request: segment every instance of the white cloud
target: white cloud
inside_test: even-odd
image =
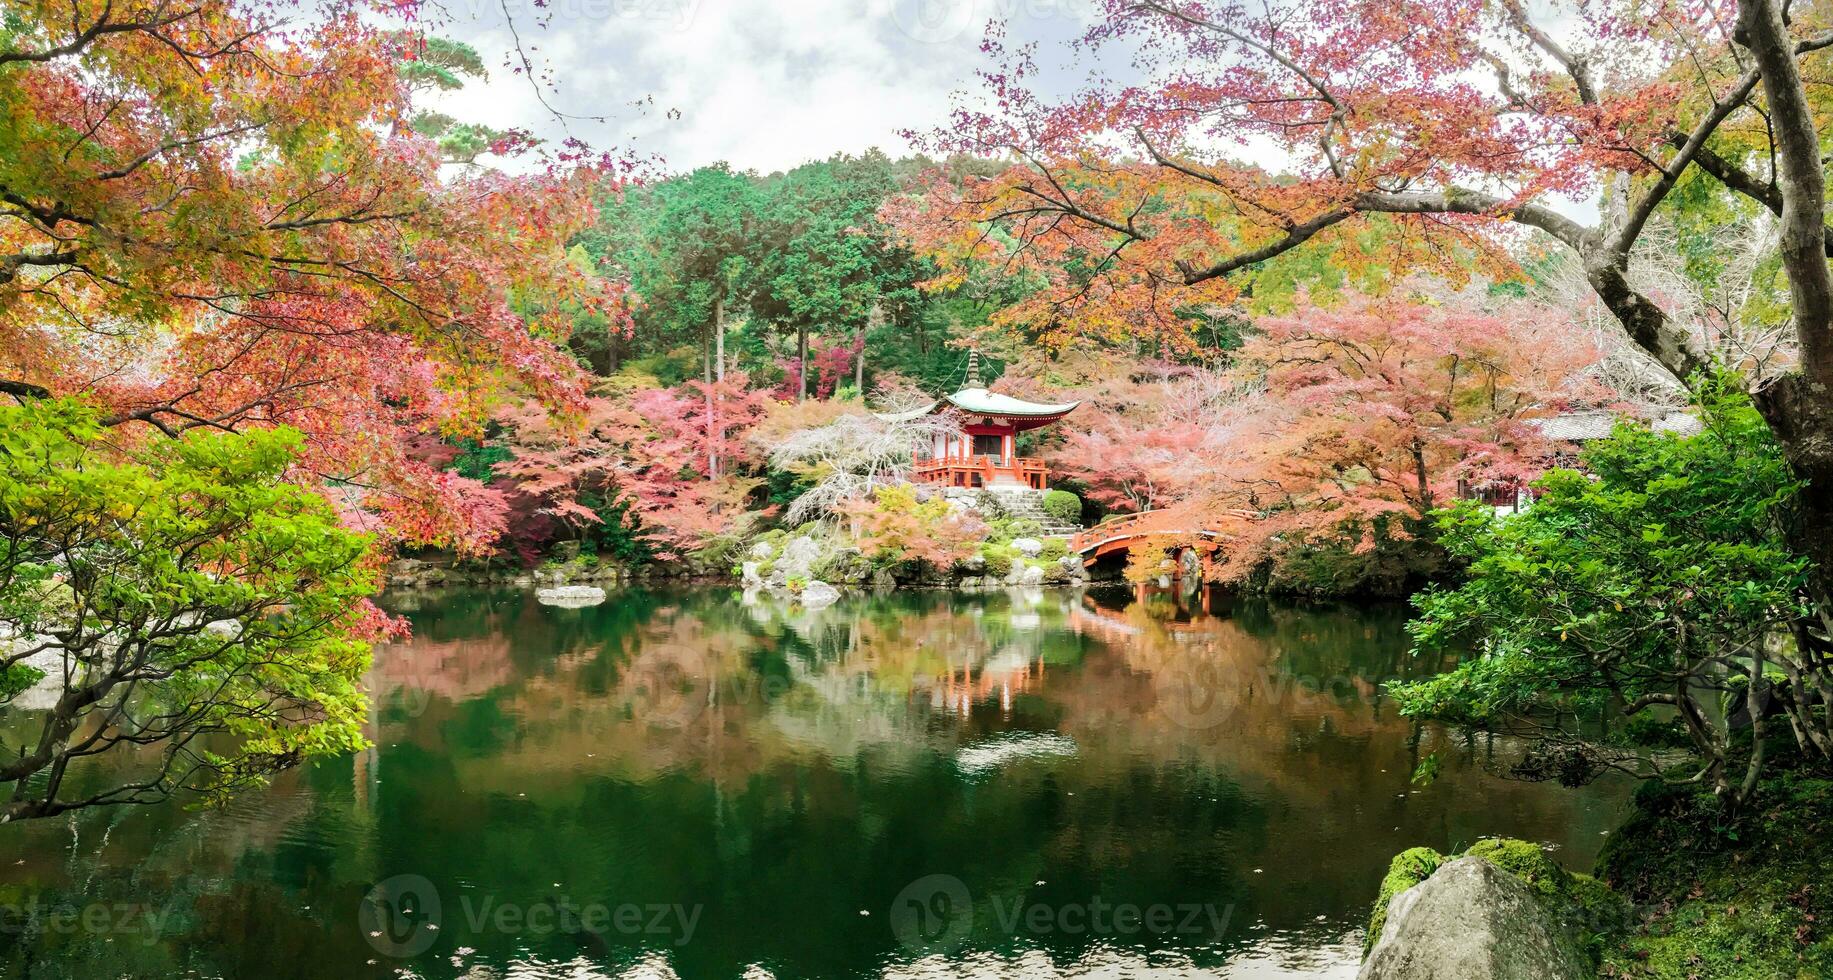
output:
[[[437,107],[457,117],[504,128],[520,125],[550,139],[571,133],[597,146],[618,146],[661,155],[670,169],[682,170],[719,160],[767,173],[840,152],[857,153],[876,146],[896,155],[910,149],[900,130],[924,130],[946,121],[953,91],[973,87],[983,27],[993,18],[1005,19],[1014,39],[1043,41],[1052,60],[1065,53],[1055,46],[1086,24],[1090,0],[553,0],[538,10],[526,0],[508,2],[525,47],[553,75],[555,90],[541,93],[554,108],[573,116],[608,116],[608,122],[554,119],[529,82],[502,62],[515,49],[499,0],[462,0],[441,32],[474,43],[491,69],[491,78],[442,99]],[[550,15],[548,27],[536,26],[537,17]]]

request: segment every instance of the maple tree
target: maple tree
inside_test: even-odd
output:
[[[845,341],[818,336],[805,345],[807,349],[806,363],[812,368],[810,385],[803,378],[803,360],[785,360],[781,362],[784,378],[778,392],[785,398],[801,398],[810,395],[819,400],[831,398],[841,387],[844,379],[857,379],[862,375],[866,338],[863,332]]]
[[[1254,448],[1285,415],[1281,408],[1265,400],[1265,385],[1236,378],[1220,370],[1158,362],[1134,363],[1110,353],[1074,369],[1074,397],[1081,399],[1072,424],[1062,426],[1043,451],[1053,471],[1082,485],[1088,497],[1107,509],[1137,512],[1158,509],[1189,498],[1244,465],[1244,455],[1257,456]],[[1062,400],[1067,390],[1039,394],[1047,400]]]
[[[1617,394],[1599,378],[1600,353],[1589,330],[1570,316],[1535,304],[1427,290],[1417,299],[1349,298],[1332,307],[1258,319],[1226,369],[1124,359],[1116,354],[1066,356],[1054,365],[1067,390],[1019,384],[1046,399],[1082,398],[1074,424],[1063,426],[1045,450],[1053,471],[1074,480],[1099,504],[1119,511],[1165,510],[1186,518],[1173,526],[1210,529],[1231,537],[1210,572],[1235,584],[1312,544],[1367,554],[1381,542],[1434,538],[1430,517],[1435,508],[1479,491],[1512,497],[1550,465],[1553,452],[1531,420],[1565,410],[1617,404]]]
[[[1546,310],[1516,306],[1493,311],[1364,299],[1341,307],[1259,320],[1260,333],[1240,351],[1240,370],[1264,380],[1268,398],[1285,404],[1285,424],[1264,427],[1257,462],[1241,468],[1229,486],[1210,488],[1195,505],[1211,513],[1246,507],[1257,517],[1233,522],[1241,537],[1227,548],[1216,573],[1228,579],[1247,574],[1283,541],[1348,537],[1353,550],[1368,551],[1381,539],[1430,537],[1433,511],[1477,490],[1501,490],[1511,499],[1549,466],[1554,452],[1528,418],[1610,401],[1611,394],[1586,376],[1599,355],[1570,322]]]
[[[1083,40],[1090,50],[1123,50],[1136,64],[1127,82],[1102,81],[1058,101],[1037,94],[1032,50],[1009,51],[996,34],[986,44],[999,63],[984,74],[991,108],[962,104],[937,146],[1016,159],[1004,173],[954,190],[944,183],[904,207],[917,242],[961,270],[978,258],[1030,264],[1049,286],[1006,316],[1064,342],[1081,333],[1113,338],[1149,332],[1171,347],[1189,346],[1189,310],[1239,301],[1277,303],[1307,282],[1349,278],[1377,292],[1393,285],[1388,269],[1412,265],[1465,279],[1473,261],[1506,270],[1511,228],[1534,232],[1574,254],[1593,297],[1647,355],[1683,381],[1711,366],[1697,329],[1634,284],[1631,255],[1677,188],[1701,180],[1776,216],[1799,349],[1798,366],[1765,381],[1756,401],[1805,487],[1799,544],[1820,569],[1813,583],[1821,610],[1833,610],[1833,273],[1829,272],[1819,131],[1826,109],[1802,80],[1833,42],[1821,8],[1784,9],[1776,0],[1644,5],[1571,5],[1547,12],[1514,1],[1442,0],[1397,6],[1364,0],[1272,8],[1193,0],[1105,0]],[[1603,216],[1591,224],[1557,207],[1561,199],[1603,197]],[[1280,161],[1272,170],[1238,159],[1254,148]]]
[[[101,407],[106,424],[165,435],[288,424],[307,436],[297,467],[302,478],[333,482],[402,538],[477,550],[495,533],[489,507],[469,508],[476,482],[438,474],[402,449],[410,435],[474,431],[506,386],[572,411],[583,399],[578,371],[558,345],[570,324],[562,308],[517,309],[513,296],[541,296],[611,310],[614,290],[568,263],[559,245],[592,217],[589,191],[608,163],[569,145],[526,177],[476,171],[441,179],[439,148],[402,123],[411,111],[401,69],[401,36],[371,23],[413,9],[340,7],[293,21],[281,7],[217,0],[188,4],[140,2],[8,3],[0,55],[0,391],[22,399],[81,394]]]
[[[494,421],[501,431],[494,441],[504,456],[489,467],[510,511],[510,539],[525,562],[531,562],[555,539],[593,540],[609,532],[620,542],[635,535],[641,546],[621,558],[656,557],[680,561],[714,537],[754,519],[745,505],[757,481],[741,473],[755,463],[749,430],[763,419],[769,403],[766,394],[750,389],[744,374],[732,373],[725,382],[688,381],[672,389],[659,386],[653,378],[623,376],[607,382],[588,398],[580,417],[560,417],[534,400],[498,412]],[[717,457],[734,465],[715,473],[709,462]],[[715,405],[717,422],[708,426],[707,404]]]

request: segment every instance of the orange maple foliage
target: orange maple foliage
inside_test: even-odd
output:
[[[1146,343],[1145,353],[1175,354],[1197,345],[1191,328],[1207,313],[1241,301],[1269,311],[1290,307],[1297,285],[1346,286],[1378,294],[1422,269],[1455,279],[1511,272],[1508,229],[1534,228],[1579,253],[1591,286],[1641,345],[1683,376],[1702,361],[1673,340],[1653,302],[1627,286],[1628,254],[1654,211],[1695,163],[1776,210],[1775,191],[1747,170],[1746,145],[1768,159],[1762,116],[1740,110],[1756,92],[1757,70],[1730,44],[1738,5],[1729,2],[1564,4],[1532,9],[1516,0],[1355,0],[1259,5],[1213,0],[1099,0],[1077,50],[1128,62],[1128,72],[1092,72],[1090,85],[1064,95],[1046,94],[1035,46],[1008,47],[998,24],[989,31],[981,92],[965,97],[927,148],[1008,161],[998,175],[955,181],[937,173],[921,193],[886,210],[917,246],[943,267],[932,287],[951,287],[988,263],[1034,276],[1044,287],[1000,314],[999,325],[1023,327],[1054,347],[1086,340]],[[1587,200],[1610,184],[1622,209],[1608,226],[1589,226],[1560,210],[1560,199]],[[1807,52],[1826,46],[1824,12],[1803,10],[1798,19]]]
[[[435,473],[402,450],[412,434],[473,432],[507,388],[573,412],[583,403],[579,373],[561,348],[574,310],[616,313],[616,291],[571,267],[560,245],[592,220],[591,192],[603,169],[569,152],[522,178],[487,172],[442,175],[436,146],[398,124],[409,107],[397,68],[404,36],[376,25],[416,13],[413,4],[335,5],[315,14],[287,4],[230,0],[74,0],[56,5],[8,0],[0,68],[0,391],[22,398],[75,393],[101,404],[112,424],[138,423],[169,436],[199,428],[292,425],[308,436],[301,477],[337,481],[405,538],[478,548],[494,533],[489,506],[466,509],[471,482]],[[541,297],[542,310],[516,309],[511,297]]]

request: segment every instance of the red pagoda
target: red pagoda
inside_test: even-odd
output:
[[[906,421],[939,411],[958,410],[964,415],[959,436],[937,435],[928,457],[919,451],[915,459],[915,481],[958,487],[1002,489],[1023,488],[1039,491],[1047,489],[1047,469],[1041,459],[1016,455],[1015,434],[1054,423],[1081,403],[1041,404],[987,391],[980,379],[979,353],[970,352],[965,386],[941,400],[910,411],[879,416],[888,421]]]

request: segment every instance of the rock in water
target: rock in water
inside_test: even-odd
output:
[[[800,593],[799,600],[803,607],[809,609],[821,608],[832,604],[841,597],[840,592],[831,585],[817,580],[808,583]]]
[[[563,587],[537,589],[537,599],[540,604],[567,608],[580,608],[602,604],[606,599],[607,595],[604,589],[591,586],[567,586]]]
[[[1481,857],[1464,857],[1446,863],[1423,882],[1393,897],[1381,935],[1358,973],[1358,980],[1589,980],[1596,972],[1588,967],[1578,940],[1537,900],[1529,885]]]

